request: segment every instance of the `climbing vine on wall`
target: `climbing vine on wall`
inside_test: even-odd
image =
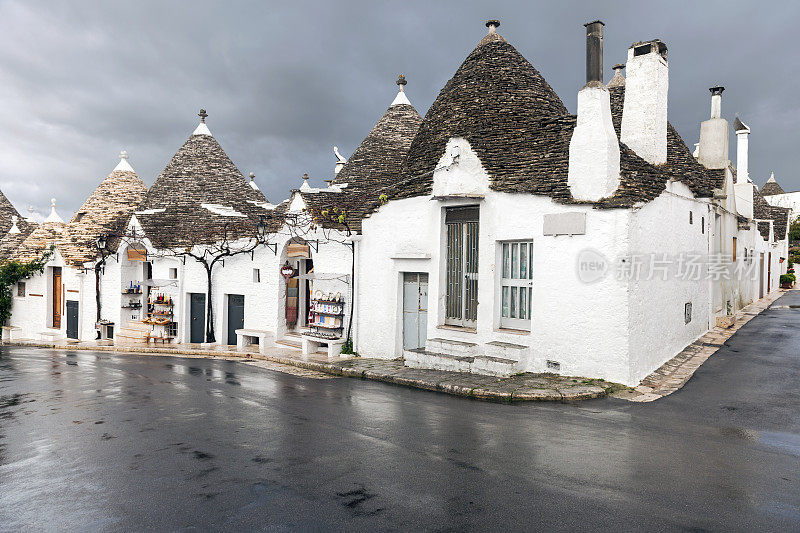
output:
[[[54,248],[52,247],[47,250],[37,259],[25,262],[13,260],[0,263],[0,324],[6,324],[11,315],[11,311],[13,299],[13,290],[18,282],[29,278],[35,274],[40,274],[44,272],[45,266],[52,256]]]

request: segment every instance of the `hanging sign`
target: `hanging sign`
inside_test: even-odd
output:
[[[283,277],[287,280],[295,275],[295,270],[288,262],[283,266],[281,267],[280,272]]]

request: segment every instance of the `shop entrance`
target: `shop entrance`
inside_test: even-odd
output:
[[[294,240],[287,243],[286,254],[286,261],[283,267],[289,266],[293,268],[290,276],[284,276],[286,285],[285,298],[285,306],[286,326],[288,331],[297,331],[307,326],[309,321],[310,302],[313,289],[314,266],[309,247],[305,241],[299,240]]]

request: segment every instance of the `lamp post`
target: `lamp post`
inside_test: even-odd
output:
[[[100,260],[95,265],[96,298],[96,322],[98,327],[97,334],[97,339],[101,339],[100,321],[101,323],[101,306],[100,283],[100,272],[105,263],[109,236],[104,234],[97,237],[95,244],[100,256]]]

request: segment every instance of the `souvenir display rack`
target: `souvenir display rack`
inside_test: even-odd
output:
[[[142,309],[143,305],[141,300],[143,292],[141,283],[138,281],[130,281],[128,287],[123,287],[121,291],[123,303],[120,308],[130,310],[131,314],[129,320],[136,320],[140,318],[139,311]],[[124,302],[126,295],[127,297],[127,303]]]
[[[324,339],[338,339],[342,337],[344,324],[345,312],[344,314],[345,303],[340,294],[333,295],[315,294],[311,301],[308,325],[312,330],[310,336],[318,337]]]
[[[172,339],[177,335],[177,324],[174,320],[174,303],[171,297],[160,293],[147,302],[148,306],[147,315],[141,322],[152,325],[154,331],[157,326],[164,328],[162,335],[156,336],[157,338]]]

